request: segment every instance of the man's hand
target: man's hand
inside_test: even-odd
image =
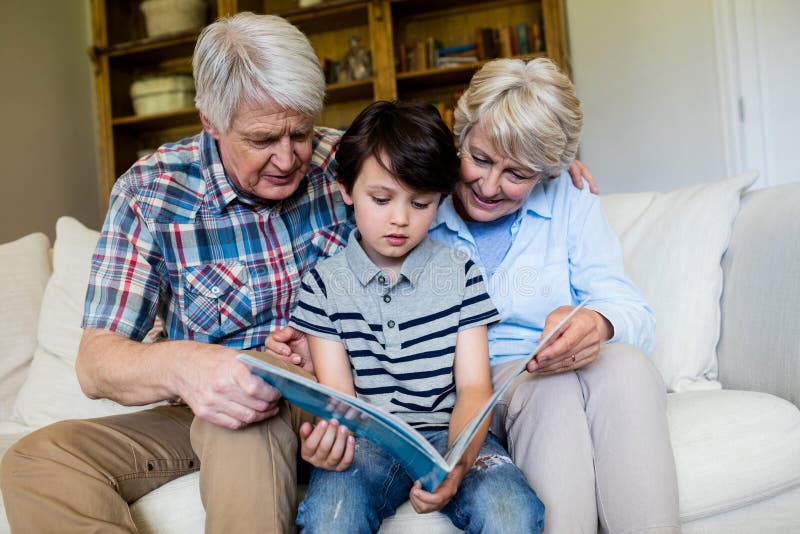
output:
[[[420,481],[415,482],[409,494],[409,499],[415,511],[420,514],[439,510],[445,506],[456,494],[467,469],[464,463],[459,462],[448,475],[438,488],[432,493],[425,491],[422,487]]]
[[[595,194],[599,194],[599,189],[589,169],[585,164],[574,158],[568,169],[575,187],[582,190],[584,186],[584,181],[589,184],[590,191]]]
[[[313,363],[311,359],[307,341],[305,334],[291,327],[286,326],[269,334],[265,344],[266,348],[272,351],[282,358],[291,363],[300,366],[305,370],[313,374],[314,370]]]
[[[321,420],[314,426],[307,422],[300,427],[301,447],[301,454],[302,458],[316,467],[332,471],[343,471],[351,466],[355,450],[355,439],[349,430],[335,419],[329,421]]]
[[[280,393],[261,379],[251,374],[246,365],[235,358],[236,351],[215,345],[199,345],[198,349],[192,352],[180,367],[179,388],[180,398],[190,406],[195,416],[226,428],[237,429],[252,423],[264,420],[277,414],[279,410]]]

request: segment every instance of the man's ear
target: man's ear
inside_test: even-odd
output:
[[[351,206],[353,205],[353,201],[351,196],[347,192],[345,187],[344,186],[341,182],[337,180],[336,184],[337,184],[339,190],[342,195],[344,201],[347,205]]]
[[[220,133],[208,120],[201,111],[199,114],[204,129],[210,136],[216,140],[219,140]]]

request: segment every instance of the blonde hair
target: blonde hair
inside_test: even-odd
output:
[[[297,28],[281,17],[243,12],[230,17],[220,18],[202,31],[196,44],[193,59],[193,69],[196,91],[195,105],[213,126],[223,133],[227,131],[236,111],[242,103],[260,104],[270,99],[285,109],[316,118],[322,110],[325,93],[324,77],[318,58],[306,36]]]
[[[454,130],[461,146],[475,124],[480,124],[494,148],[521,165],[550,177],[558,176],[573,160],[578,148],[583,119],[582,107],[571,81],[548,58],[538,58],[528,62],[518,59],[499,59],[488,62],[474,75],[468,88],[458,101],[454,115]]]

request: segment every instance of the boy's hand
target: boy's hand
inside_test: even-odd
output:
[[[409,499],[415,511],[421,514],[439,510],[445,506],[455,495],[466,472],[466,467],[463,463],[459,462],[448,475],[438,488],[432,493],[425,491],[422,487],[420,482],[416,481],[409,494]]]
[[[280,357],[293,364],[301,367],[314,375],[314,370],[313,363],[310,356],[310,352],[305,334],[291,327],[286,326],[269,334],[265,343],[266,348],[277,354]]]
[[[301,447],[301,455],[303,459],[316,467],[332,471],[343,471],[350,467],[354,456],[355,446],[355,439],[350,431],[344,426],[340,424],[334,418],[330,421],[321,420],[315,426],[307,422],[300,427]]]

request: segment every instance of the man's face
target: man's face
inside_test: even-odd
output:
[[[270,100],[261,104],[244,104],[237,110],[227,132],[221,133],[204,120],[204,125],[209,134],[217,141],[218,150],[226,173],[239,191],[266,200],[278,201],[288,198],[294,193],[309,170],[312,150],[313,117],[284,109]]]

